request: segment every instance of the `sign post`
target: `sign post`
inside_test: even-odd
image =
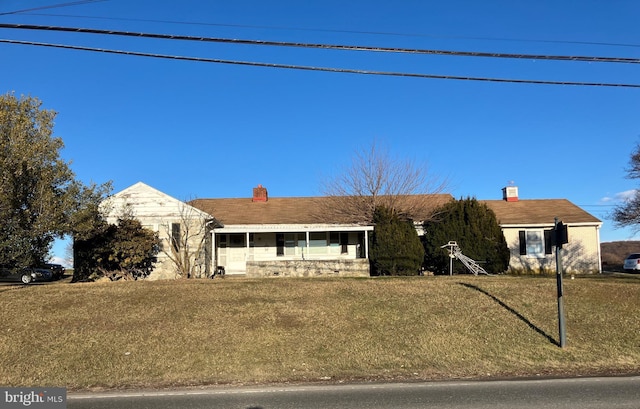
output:
[[[556,250],[556,268],[557,290],[558,315],[559,335],[559,346],[563,349],[566,345],[566,333],[563,302],[562,263],[561,253],[562,245],[568,242],[567,226],[565,225],[555,217],[555,226],[553,234],[553,239]]]

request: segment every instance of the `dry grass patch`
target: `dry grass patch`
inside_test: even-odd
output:
[[[135,387],[231,383],[404,378],[423,379],[546,374],[632,373],[640,366],[640,280],[594,277],[565,281],[568,348],[557,348],[557,319],[555,278],[457,276],[380,279],[244,279],[76,284],[0,288],[3,307],[0,316],[0,384],[66,386],[72,389]]]

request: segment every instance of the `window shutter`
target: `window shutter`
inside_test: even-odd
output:
[[[519,233],[519,239],[520,255],[526,255],[526,235],[524,230],[520,230]]]
[[[553,253],[552,248],[552,236],[555,232],[552,230],[544,230],[544,238],[545,254],[551,254]]]

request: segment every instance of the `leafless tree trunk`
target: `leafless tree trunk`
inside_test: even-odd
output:
[[[446,180],[441,180],[428,173],[426,164],[419,164],[407,159],[402,159],[391,156],[388,150],[379,148],[374,141],[370,146],[357,151],[351,162],[342,169],[332,178],[325,181],[322,187],[323,193],[328,199],[320,211],[324,214],[323,219],[332,218],[337,222],[368,223],[372,222],[375,209],[381,206],[386,207],[399,216],[418,222],[428,220],[433,216],[433,212],[442,202],[444,198],[438,195],[444,192],[447,186]]]

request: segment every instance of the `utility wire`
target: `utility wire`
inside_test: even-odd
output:
[[[542,80],[513,79],[480,77],[458,76],[411,73],[382,71],[363,70],[340,68],[306,66],[283,64],[229,60],[195,57],[169,55],[97,48],[80,46],[14,40],[0,39],[0,43],[18,44],[97,52],[136,56],[178,60],[237,65],[314,71],[387,76],[438,79],[477,81],[507,83],[579,86],[608,87],[640,88],[640,84],[608,83],[582,82],[552,81]]]
[[[33,7],[35,8],[17,10],[9,12],[4,12],[0,13],[0,16],[4,15],[8,15],[24,13],[46,9],[66,7],[79,5],[93,3],[98,2],[109,1],[107,0],[81,0],[77,1],[57,4],[47,6]]]
[[[212,37],[205,37],[147,33],[81,28],[16,24],[0,24],[0,28],[51,31],[96,34],[146,38],[192,41],[253,45],[307,48],[341,50],[420,54],[453,56],[521,59],[568,61],[591,62],[622,63],[639,64],[640,59],[636,58],[608,57],[578,56],[543,55],[500,53],[440,50],[382,47],[309,43],[288,42],[257,40],[235,39]]]
[[[75,18],[96,19],[116,21],[124,21],[167,24],[240,28],[295,31],[339,33],[405,37],[414,37],[444,39],[486,41],[519,42],[534,43],[567,44],[626,47],[639,48],[640,44],[579,41],[559,40],[549,40],[514,38],[482,37],[454,36],[427,34],[377,31],[344,30],[332,29],[310,28],[278,26],[215,23],[195,22],[168,20],[146,19],[110,17],[83,15],[57,14],[44,13],[28,13],[28,15],[37,16]]]

